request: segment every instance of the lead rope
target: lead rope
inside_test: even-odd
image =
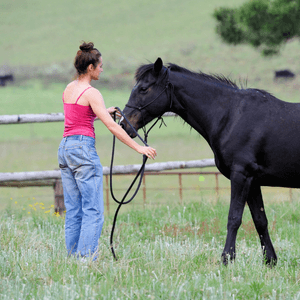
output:
[[[113,236],[116,225],[117,217],[121,206],[129,203],[133,200],[137,193],[141,185],[146,163],[148,158],[146,155],[143,155],[143,161],[141,167],[136,176],[127,190],[124,195],[121,201],[117,200],[113,193],[112,176],[113,163],[114,159],[115,145],[115,136],[113,136],[112,156],[111,160],[110,169],[110,189],[111,195],[114,201],[119,204],[116,210],[114,217],[110,238],[110,245],[113,256],[116,261],[118,260],[115,253],[113,245]],[[148,146],[147,141],[148,134],[152,128],[156,125],[159,120],[162,120],[160,127],[165,124],[161,116],[157,118],[157,119],[147,132],[145,128],[143,128],[144,132],[144,139],[142,139],[133,126],[129,122],[124,114],[120,108],[115,107],[121,114],[125,120],[144,144],[146,146]],[[125,200],[138,178],[140,175],[140,178],[136,189],[134,193],[130,199],[126,201]],[[116,116],[114,112],[114,119],[116,122]]]

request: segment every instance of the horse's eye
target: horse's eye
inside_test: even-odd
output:
[[[148,88],[146,87],[141,87],[140,90],[141,93],[147,93]]]

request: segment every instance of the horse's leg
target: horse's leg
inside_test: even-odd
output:
[[[269,235],[268,228],[268,221],[265,212],[260,186],[253,184],[251,189],[250,196],[247,201],[256,229],[260,239],[263,251],[264,259],[265,263],[271,265],[275,265],[277,261],[277,257]]]
[[[225,266],[228,262],[228,255],[231,260],[235,259],[235,248],[236,238],[237,232],[240,226],[242,221],[242,217],[244,209],[249,193],[252,181],[252,177],[245,177],[241,172],[235,172],[231,177],[231,199],[227,227],[227,236],[225,246],[222,255],[222,260]]]

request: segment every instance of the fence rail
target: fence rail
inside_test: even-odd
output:
[[[55,122],[63,122],[64,120],[64,114],[62,113],[50,113],[46,114],[30,114],[10,115],[1,115],[0,118],[0,125],[9,124],[15,124],[34,123]],[[170,112],[166,112],[163,116],[175,116],[176,114]]]
[[[64,114],[62,113],[51,113],[47,114],[30,114],[10,115],[4,115],[0,116],[0,125],[3,124],[14,124],[33,123],[54,122],[60,122],[64,121]]]
[[[60,170],[53,170],[51,171],[21,172],[11,173],[0,173],[0,187],[19,187],[17,188],[32,186],[51,186],[54,188],[55,208],[56,211],[62,213],[64,210],[63,189],[62,187]],[[216,166],[215,165],[214,159],[203,159],[205,160],[185,161],[174,161],[159,163],[146,164],[145,169],[145,175],[166,174],[160,171],[179,169],[199,168],[210,167]],[[137,173],[141,166],[142,165],[128,165],[114,166],[112,170],[113,174],[124,175],[129,174],[131,175]],[[105,176],[106,188],[106,202],[109,211],[109,190],[108,179],[110,172],[110,167],[103,167],[103,175]],[[144,179],[143,195],[146,196],[145,177]],[[181,199],[182,197],[182,191],[181,193]]]
[[[9,186],[9,182],[14,182],[14,186],[16,186],[17,182],[32,181],[44,180],[46,185],[47,180],[53,180],[61,178],[60,170],[52,170],[50,171],[42,171],[24,172],[4,173],[0,173],[0,186]],[[158,163],[146,164],[145,171],[148,172],[156,172],[164,170],[182,169],[195,168],[214,167],[215,165],[214,159],[202,159],[204,160],[184,161],[174,161]],[[142,165],[136,164],[134,165],[126,165],[114,166],[112,170],[113,174],[129,174],[137,172]],[[103,167],[103,174],[108,175],[110,171],[110,167]],[[20,182],[20,187],[23,186]]]
[[[164,171],[156,172],[145,172],[144,175],[139,197],[138,205],[141,205],[145,207],[149,200],[149,193],[155,191],[177,191],[179,202],[177,203],[183,204],[184,199],[186,199],[185,191],[191,191],[193,190],[201,192],[206,191],[214,191],[217,199],[220,196],[222,191],[226,190],[230,191],[230,184],[227,185],[224,181],[220,180],[223,176],[220,172],[187,171],[181,170],[183,171],[174,171],[168,172]],[[10,186],[11,187],[43,186],[51,186],[54,188],[55,204],[55,212],[63,213],[65,209],[64,207],[63,190],[61,182],[61,179],[53,179],[51,180],[42,180],[27,182],[0,182],[0,187]],[[178,180],[170,186],[166,187],[158,187],[149,182],[148,177],[152,176],[157,176],[178,177]],[[191,184],[190,181],[188,183],[184,183],[184,177],[189,176],[197,176],[204,175],[207,180],[206,175],[213,176],[214,180],[210,180],[210,185],[204,184],[195,185],[195,183]],[[107,213],[110,214],[110,208],[112,204],[110,194],[109,174],[104,174],[104,193],[106,209]],[[137,173],[120,173],[114,175],[123,177],[126,176],[132,176]],[[293,189],[289,187],[288,191],[290,202],[293,197]],[[113,190],[122,193],[127,189],[118,187]]]

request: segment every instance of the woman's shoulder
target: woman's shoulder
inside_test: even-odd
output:
[[[64,94],[68,93],[68,91],[73,90],[74,90],[75,85],[74,82],[75,81],[71,82],[66,86],[64,90]]]
[[[102,97],[102,95],[100,91],[96,88],[92,86],[88,86],[83,88],[82,87],[82,91],[84,91],[83,95],[87,97],[100,97],[98,96]]]
[[[65,102],[70,103],[74,103],[77,101],[78,104],[87,105],[96,100],[100,98],[104,99],[103,98],[99,90],[95,88],[90,85],[85,85],[81,84],[76,81],[71,81],[66,87],[64,91],[64,94]]]
[[[89,94],[91,93],[96,94],[101,94],[99,90],[95,88],[90,85],[86,85],[78,84],[79,83],[75,81],[71,81],[66,87],[64,91],[64,93],[68,93],[69,92],[73,94],[79,93],[80,95],[83,91],[85,94],[88,90]]]
[[[66,86],[65,91],[71,89],[73,90],[74,89],[78,87],[78,82],[75,80],[71,82]]]

